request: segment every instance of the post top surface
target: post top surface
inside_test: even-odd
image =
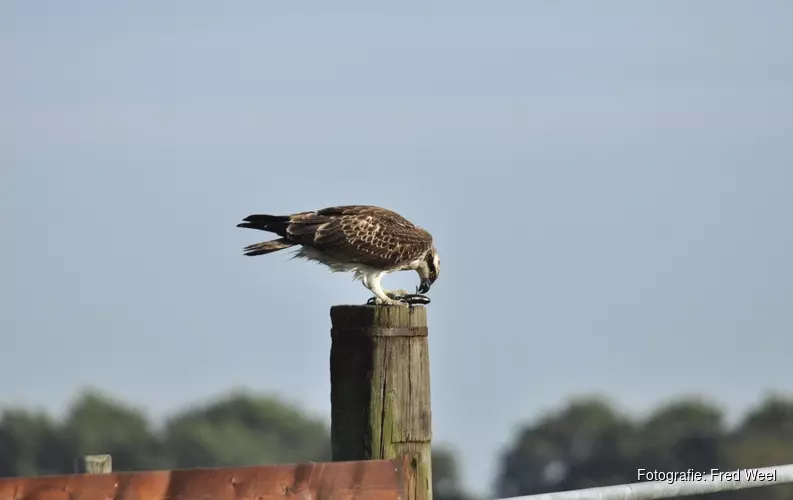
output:
[[[331,307],[330,314],[333,328],[353,328],[382,327],[386,328],[415,327],[427,327],[427,321],[426,308],[420,304],[412,307],[364,305],[337,305]]]

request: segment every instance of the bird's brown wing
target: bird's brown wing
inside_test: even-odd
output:
[[[314,212],[307,212],[291,215],[286,231],[289,240],[313,247],[328,255],[379,268],[386,268],[400,266],[418,258],[432,246],[432,236],[426,231],[416,226],[395,212],[378,207],[356,205],[332,207]]]

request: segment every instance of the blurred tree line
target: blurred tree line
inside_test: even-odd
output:
[[[646,419],[630,419],[602,399],[575,399],[566,406],[520,428],[500,458],[492,499],[639,481],[637,470],[684,471],[691,469],[708,473],[713,468],[728,470],[793,463],[793,400],[770,395],[757,407],[748,412],[736,426],[728,427],[719,408],[700,399],[681,399],[658,408]],[[74,458],[81,455],[111,453],[114,470],[123,471],[220,466],[265,465],[330,460],[328,424],[276,398],[237,392],[203,405],[189,408],[170,417],[161,429],[155,429],[142,411],[91,390],[79,396],[60,422],[45,413],[6,408],[0,416],[0,476],[21,476],[72,472]],[[436,447],[433,451],[433,489],[436,500],[473,500],[461,485],[456,454],[451,449]],[[700,496],[711,500],[793,500],[793,486],[779,486]]]

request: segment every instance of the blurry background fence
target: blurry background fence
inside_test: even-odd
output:
[[[377,460],[281,466],[184,470],[113,474],[111,455],[80,456],[75,462],[75,475],[0,479],[0,500],[49,500],[54,490],[80,499],[192,500],[198,496],[211,500],[257,499],[285,498],[296,495],[306,498],[373,500],[403,500],[416,497],[410,490],[415,472],[410,456],[391,461]],[[645,500],[671,498],[772,486],[793,483],[793,464],[765,468],[728,471],[724,474],[684,472],[676,481],[661,480],[518,497],[503,500]]]
[[[271,500],[292,497],[329,500],[404,500],[412,498],[408,487],[414,481],[408,460],[376,460],[352,462],[315,463],[293,465],[134,472],[113,472],[109,455],[83,457],[77,460],[78,467],[85,473],[5,479],[0,479],[0,500],[64,500],[77,498],[81,500],[230,500]]]

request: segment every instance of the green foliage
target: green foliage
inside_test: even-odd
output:
[[[3,412],[0,421],[0,476],[23,476],[58,471],[59,465],[57,459],[47,455],[47,450],[56,450],[62,448],[57,428],[47,415],[20,410],[8,410]]]
[[[456,455],[449,447],[435,447],[432,450],[431,464],[432,470],[432,488],[434,500],[470,500],[470,496],[464,492],[459,480],[459,466]]]
[[[502,455],[496,495],[502,497],[543,493],[634,482],[639,481],[638,468],[668,472],[693,470],[709,474],[712,468],[727,471],[793,463],[793,400],[772,396],[747,415],[742,423],[733,429],[727,429],[720,408],[698,398],[680,398],[657,409],[646,419],[629,420],[601,400],[578,400],[520,430],[512,445]],[[688,497],[709,500],[776,500],[793,500],[793,486],[781,486]]]
[[[63,458],[62,463],[72,464],[75,456],[106,453],[112,455],[115,468],[119,470],[142,470],[166,467],[170,461],[162,455],[162,448],[160,440],[152,431],[146,416],[142,411],[125,405],[95,391],[86,391],[73,403],[60,430],[60,437],[65,441],[69,456]]]
[[[721,409],[702,399],[682,397],[661,406],[644,418],[630,418],[604,399],[579,398],[521,428],[501,458],[494,496],[504,497],[636,482],[638,468],[665,472],[693,470],[709,472],[711,468],[727,470],[793,463],[793,400],[770,395],[731,429],[725,422]],[[44,413],[10,408],[0,413],[0,477],[72,472],[74,458],[80,455],[110,453],[116,470],[129,470],[258,465],[331,460],[327,423],[273,397],[238,392],[173,414],[159,431],[154,429],[144,412],[94,391],[85,391],[74,401],[63,420],[57,421]],[[473,500],[461,484],[457,454],[450,447],[434,446],[432,454],[434,499],[439,500]],[[793,500],[793,486],[774,487],[700,496],[704,500]]]
[[[156,432],[143,412],[94,391],[86,391],[76,399],[62,422],[55,422],[45,414],[13,409],[5,410],[0,417],[0,476],[18,476],[72,472],[75,458],[82,455],[107,453],[112,455],[114,469],[123,471],[222,466],[238,466],[330,460],[330,446],[327,426],[322,420],[309,418],[298,409],[274,398],[237,393],[207,405],[186,410],[169,419],[163,431]]]
[[[242,393],[235,393],[208,405],[188,410],[170,419],[166,427],[165,440],[177,467],[186,468],[205,466],[239,466],[331,460],[328,429],[324,422],[307,418],[297,409],[270,398],[258,398]]]
[[[633,424],[604,401],[599,399],[579,399],[572,402],[560,412],[546,415],[533,425],[525,427],[519,434],[517,442],[504,456],[498,487],[500,496],[513,496],[596,486],[603,481],[620,483],[632,466],[629,459],[632,455],[633,437],[636,431]]]

